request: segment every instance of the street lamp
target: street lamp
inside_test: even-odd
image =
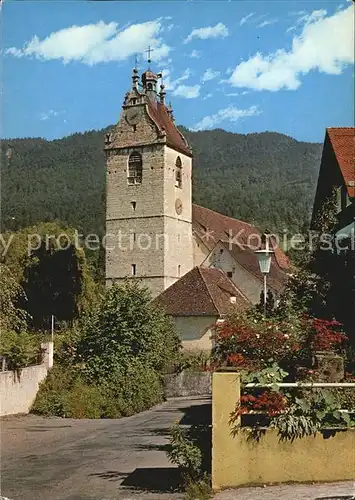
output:
[[[265,247],[264,249],[256,250],[255,253],[257,257],[260,271],[263,275],[264,279],[264,316],[266,316],[267,292],[267,275],[270,271],[272,253],[275,251],[269,249],[269,240],[267,235],[265,235],[266,239]]]

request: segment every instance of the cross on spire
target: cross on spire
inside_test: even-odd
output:
[[[149,46],[148,45],[148,49],[145,51],[148,55],[148,58],[147,61],[149,65],[151,62],[151,52],[152,52],[155,50]]]

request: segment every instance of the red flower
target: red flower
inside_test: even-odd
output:
[[[257,396],[247,395],[242,395],[240,399],[240,404],[236,406],[235,418],[243,414],[247,414],[251,411],[257,411],[261,413],[265,413],[269,416],[275,416],[283,412],[287,405],[287,401],[285,397],[280,393],[266,390]]]

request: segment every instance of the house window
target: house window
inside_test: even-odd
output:
[[[132,276],[135,276],[136,274],[136,264],[132,264],[131,266],[131,270]]]
[[[228,271],[227,274],[228,278],[232,278],[233,276],[233,275],[232,271]]]
[[[140,153],[136,151],[132,152],[129,158],[128,165],[128,184],[131,185],[137,184],[141,184],[142,180],[142,158]]]
[[[136,201],[132,201],[131,204],[133,212],[134,211],[136,210]]]
[[[175,172],[175,186],[179,188],[182,188],[182,165],[181,158],[178,156],[176,160],[175,167],[176,167]]]

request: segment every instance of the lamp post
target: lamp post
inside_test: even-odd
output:
[[[271,258],[272,253],[275,253],[269,247],[269,240],[266,234],[266,241],[264,249],[256,250],[255,253],[257,257],[260,271],[263,275],[264,281],[264,315],[266,318],[267,291],[267,274],[270,272]]]

